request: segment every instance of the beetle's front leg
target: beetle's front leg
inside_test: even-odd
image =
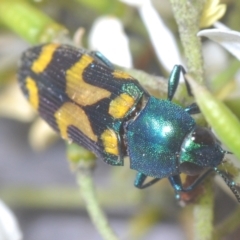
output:
[[[148,182],[144,184],[145,181],[147,177],[148,176],[142,173],[138,172],[136,176],[134,184],[135,186],[136,187],[140,189],[143,189],[148,187],[152,185],[161,179],[158,178],[155,178]]]
[[[107,59],[101,52],[97,51],[91,51],[90,54],[92,56],[96,59],[97,59],[103,64],[110,68],[112,70],[114,70],[114,65],[110,62],[111,61]]]
[[[181,72],[183,75],[183,77],[186,73],[186,72],[183,66],[179,65],[175,65],[172,70],[169,77],[168,82],[168,95],[167,97],[170,102],[174,96],[174,95],[179,84],[180,76]],[[192,96],[191,90],[189,85],[185,78],[184,78],[188,94],[191,96]]]
[[[170,182],[176,193],[176,198],[179,199],[180,197],[179,192],[187,192],[191,191],[197,187],[198,185],[202,183],[209,174],[213,172],[213,169],[210,169],[208,170],[194,181],[191,185],[185,188],[182,183],[180,176],[181,175],[178,175],[172,176],[168,178]]]
[[[171,101],[174,96],[174,95],[179,84],[180,76],[181,72],[183,75],[183,77],[186,73],[186,72],[182,65],[175,65],[173,69],[170,74],[168,82],[168,100]],[[196,103],[194,103],[184,109],[184,110],[190,114],[195,114],[200,113],[200,110]],[[190,86],[184,76],[184,79],[187,90],[189,96],[193,96],[191,90]]]

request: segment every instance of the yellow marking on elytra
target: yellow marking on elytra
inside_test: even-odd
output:
[[[118,156],[119,155],[118,146],[118,139],[116,133],[111,129],[107,129],[101,134],[101,138],[103,142],[104,150],[108,153]]]
[[[54,53],[55,51],[59,46],[59,44],[57,44],[51,43],[53,44],[48,44],[42,47],[42,48],[41,52],[39,56],[33,63],[31,68],[33,72],[38,73],[39,73],[43,72],[51,61]]]
[[[26,79],[26,85],[25,85],[28,91],[29,97],[28,95],[28,99],[31,104],[34,108],[35,109],[37,110],[39,105],[39,101],[38,88],[36,83],[32,78],[28,77]]]
[[[134,79],[132,76],[125,72],[118,70],[116,70],[112,72],[112,74],[115,78],[120,79]]]
[[[75,102],[83,106],[90,105],[94,104],[95,103],[104,98],[108,98],[111,94],[112,93],[102,88],[100,88],[84,82],[83,75],[84,70],[91,64],[94,60],[91,56],[83,54],[78,62],[71,67],[66,73],[66,92],[71,99]]]
[[[93,132],[92,128],[87,115],[85,114],[84,110],[75,104],[71,102],[65,102],[60,108],[54,115],[60,131],[62,138],[67,139],[69,139],[67,131],[68,131],[68,127],[73,126],[77,128],[78,129],[90,139],[96,142],[97,141],[97,137]]]
[[[109,110],[109,114],[115,118],[121,118],[125,117],[125,116],[129,110],[133,107],[135,103],[135,99],[128,95],[129,94],[124,93],[120,94],[120,95],[110,102]]]

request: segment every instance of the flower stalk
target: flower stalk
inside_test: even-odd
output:
[[[201,47],[201,42],[197,35],[199,28],[199,23],[201,18],[201,14],[204,6],[205,0],[194,1],[188,0],[170,0],[175,18],[177,23],[181,41],[182,47],[183,45],[184,55],[186,60],[187,70],[189,74],[193,76],[194,79],[200,83],[204,82],[203,81],[203,61]]]

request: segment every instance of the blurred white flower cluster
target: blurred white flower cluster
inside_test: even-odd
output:
[[[22,234],[18,225],[17,221],[15,217],[9,208],[0,200],[0,239],[3,240],[21,240],[22,238]]]
[[[238,59],[240,58],[240,54],[239,33],[231,30],[217,21],[226,13],[226,4],[219,4],[219,0],[208,0],[205,4],[200,24],[201,28],[212,26],[214,27],[211,29],[199,31],[198,37],[207,37],[211,40],[203,42],[203,52],[206,75],[210,79],[225,68],[228,62],[228,55],[226,51],[217,44],[219,44],[232,54]],[[175,64],[179,64],[184,65],[176,40],[172,32],[167,26],[155,8],[151,0],[118,0],[124,3],[136,8],[149,35],[149,38],[155,51],[156,56],[163,67],[169,72],[170,72]],[[128,68],[132,67],[132,59],[129,44],[128,36],[125,34],[123,25],[121,21],[115,17],[103,16],[96,20],[91,30],[89,37],[89,45],[90,49],[100,51],[112,62],[117,65]],[[236,77],[240,75],[237,73]]]
[[[150,0],[119,0],[129,5],[136,7],[145,26],[148,33],[158,59],[168,72],[170,72],[175,64],[182,64],[181,57],[177,45],[176,41],[170,29],[166,26],[158,13],[152,4]],[[120,66],[127,67],[132,67],[132,63],[131,54],[129,47],[128,38],[123,30],[123,25],[121,21],[115,17],[101,17],[97,19],[93,25],[89,38],[89,44],[91,49],[100,51],[112,62]]]

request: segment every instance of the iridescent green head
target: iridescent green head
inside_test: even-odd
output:
[[[180,171],[189,175],[195,175],[201,173],[204,169],[217,167],[222,161],[226,152],[221,147],[218,142],[216,138],[209,129],[200,126],[196,126],[185,138],[182,144],[179,158],[180,166]]]

